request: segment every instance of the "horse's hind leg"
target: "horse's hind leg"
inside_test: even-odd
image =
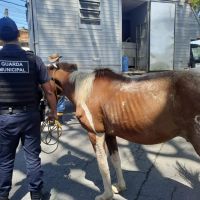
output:
[[[118,150],[117,141],[115,136],[106,135],[105,138],[108,150],[110,155],[111,161],[116,172],[117,180],[117,184],[113,185],[112,188],[114,193],[118,193],[126,189],[126,185],[123,176],[121,166],[121,162]]]
[[[112,191],[110,173],[107,158],[105,148],[105,134],[103,133],[95,133],[95,134],[90,132],[89,134],[90,140],[93,146],[96,153],[97,160],[99,168],[103,181],[104,188],[104,192],[103,194],[96,197],[95,200],[111,200],[113,196],[113,192]]]

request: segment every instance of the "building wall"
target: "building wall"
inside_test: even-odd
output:
[[[176,11],[176,22],[175,27],[176,25],[175,32],[175,45],[174,68],[177,69],[184,68],[188,66],[189,59],[190,55],[190,41],[191,39],[195,39],[200,36],[200,24],[199,24],[197,19],[190,5],[188,4],[178,4],[177,2]]]
[[[20,30],[20,34],[19,41],[21,45],[21,46],[26,47],[30,46],[29,45],[29,33],[27,29],[20,29],[19,32]]]
[[[47,0],[39,1],[41,0],[32,1],[34,21],[36,54],[42,57],[42,59],[46,62],[49,55],[56,52],[63,56],[63,61],[72,62],[78,64],[79,69],[90,70],[100,66],[108,67],[117,71],[121,70],[121,24],[119,23],[120,5],[118,0],[101,0],[101,27],[97,29],[85,28],[80,28],[79,23],[79,0],[67,0],[69,1],[63,0],[51,1]],[[31,22],[31,10],[29,6],[29,26],[34,26]],[[33,45],[33,34],[30,34],[31,42]],[[32,32],[34,27],[29,27]],[[34,50],[32,44],[31,48]]]
[[[27,29],[19,29],[19,31],[20,35],[18,39],[19,39],[19,42],[22,47],[28,47],[29,45],[29,33]],[[0,46],[4,45],[3,44],[3,43],[0,39]]]

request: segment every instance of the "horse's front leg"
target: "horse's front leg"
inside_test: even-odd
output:
[[[112,189],[114,193],[118,193],[125,190],[126,188],[126,186],[122,172],[121,166],[121,162],[119,154],[118,149],[117,141],[115,136],[107,135],[106,134],[105,139],[108,149],[110,155],[111,161],[116,172],[117,179],[117,183],[112,186]]]
[[[110,175],[108,163],[105,148],[105,134],[103,133],[88,133],[92,144],[96,153],[97,162],[99,167],[100,172],[103,180],[104,189],[104,193],[96,197],[95,200],[111,200],[113,196],[112,188],[111,184],[111,180]]]

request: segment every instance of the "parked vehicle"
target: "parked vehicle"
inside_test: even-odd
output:
[[[190,67],[195,68],[199,67],[200,69],[200,39],[195,39],[197,40],[192,40],[190,43],[190,64],[189,62]]]

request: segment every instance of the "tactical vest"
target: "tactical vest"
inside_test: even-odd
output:
[[[13,50],[9,48],[3,48],[0,52],[0,106],[37,106],[38,102],[38,87],[37,76],[36,61],[35,57],[33,53],[24,51],[23,49],[17,48]]]

